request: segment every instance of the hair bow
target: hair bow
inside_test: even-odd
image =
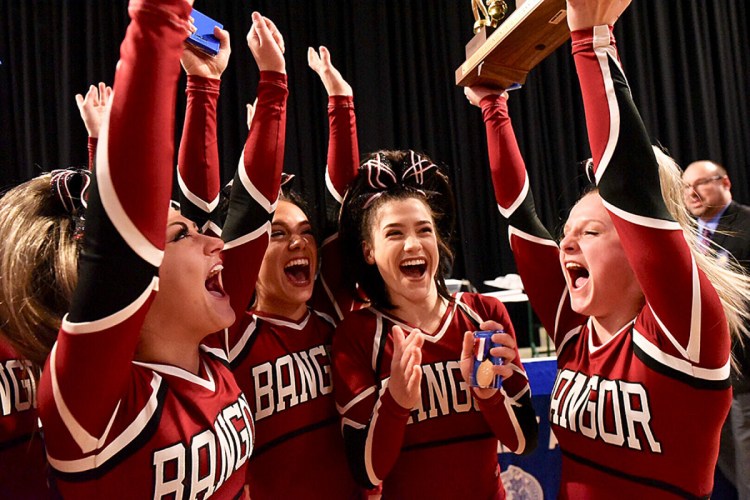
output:
[[[378,153],[362,165],[361,169],[366,176],[369,187],[377,192],[370,194],[362,207],[366,210],[372,203],[390,189],[400,185],[410,187],[425,196],[425,191],[421,188],[424,184],[426,172],[439,167],[416,152],[409,150],[409,166],[405,160],[400,180],[389,162],[382,153]]]
[[[87,204],[87,191],[91,183],[91,174],[90,170],[75,168],[71,168],[52,170],[50,184],[53,197],[59,205],[74,222],[74,232],[73,239],[79,240],[83,237],[85,219],[84,214]]]

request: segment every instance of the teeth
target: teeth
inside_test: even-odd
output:
[[[220,273],[223,269],[223,265],[219,264],[217,264],[213,267],[212,267],[208,275],[208,279],[209,279]]]
[[[400,264],[403,266],[426,265],[426,260],[422,258],[418,258],[416,259],[410,259],[405,261]]]
[[[565,264],[566,269],[571,269],[569,270],[577,269],[581,269],[584,267],[576,263],[570,262],[569,262]]]
[[[291,261],[285,265],[285,269],[294,266],[305,266],[309,265],[309,259],[307,258],[299,258]]]

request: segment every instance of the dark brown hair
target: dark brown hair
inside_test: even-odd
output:
[[[453,253],[449,245],[454,228],[455,212],[453,195],[448,178],[439,166],[425,155],[409,150],[399,151],[380,151],[369,155],[361,165],[358,175],[349,188],[343,202],[339,223],[339,232],[343,253],[346,284],[356,300],[363,301],[358,289],[366,295],[372,305],[386,309],[393,308],[385,283],[377,267],[366,262],[362,247],[362,241],[370,241],[372,225],[379,208],[390,201],[414,198],[423,201],[430,211],[435,224],[440,261],[435,277],[435,281],[439,295],[447,299],[452,300],[445,284],[445,277],[450,270],[453,262]],[[373,181],[373,161],[387,170],[387,182]],[[428,165],[430,169],[421,169],[417,176],[410,175],[416,161]]]

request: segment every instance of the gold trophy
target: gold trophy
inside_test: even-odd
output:
[[[507,89],[525,83],[528,72],[569,38],[569,32],[566,20],[566,0],[516,0],[516,10],[502,22],[509,8],[504,0],[472,0],[472,8],[475,18],[474,31],[475,35],[466,47],[466,60],[456,71],[456,83],[461,86],[483,85],[488,87]]]

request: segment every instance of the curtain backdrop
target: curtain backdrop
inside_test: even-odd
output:
[[[417,148],[449,166],[460,212],[454,243],[458,255],[453,276],[470,278],[475,284],[514,269],[507,243],[507,229],[496,210],[489,177],[484,128],[479,109],[470,106],[454,82],[454,71],[463,60],[473,21],[469,0],[268,0],[262,1],[196,0],[196,8],[225,24],[232,37],[233,56],[223,79],[219,111],[219,133],[223,180],[231,179],[245,138],[245,103],[253,101],[258,75],[245,40],[253,8],[273,19],[285,37],[290,90],[285,171],[297,174],[296,186],[314,205],[322,203],[327,139],[326,97],[322,85],[306,63],[306,47],[326,45],[331,51],[334,63],[354,87],[361,153],[383,148]],[[637,102],[654,142],[666,147],[682,166],[696,159],[712,159],[725,164],[731,176],[735,199],[749,203],[748,168],[750,161],[749,105],[745,95],[750,81],[750,55],[747,28],[750,24],[746,0],[635,0],[616,27],[622,60]],[[74,102],[75,93],[84,93],[90,83],[111,82],[128,19],[125,0],[0,0],[0,187],[7,187],[50,169],[86,163],[86,133]],[[530,172],[531,184],[543,222],[555,232],[586,181],[578,163],[589,156],[581,99],[568,42],[531,73],[524,88],[510,96],[511,115]],[[179,92],[176,133],[178,138],[184,114],[184,91]]]

